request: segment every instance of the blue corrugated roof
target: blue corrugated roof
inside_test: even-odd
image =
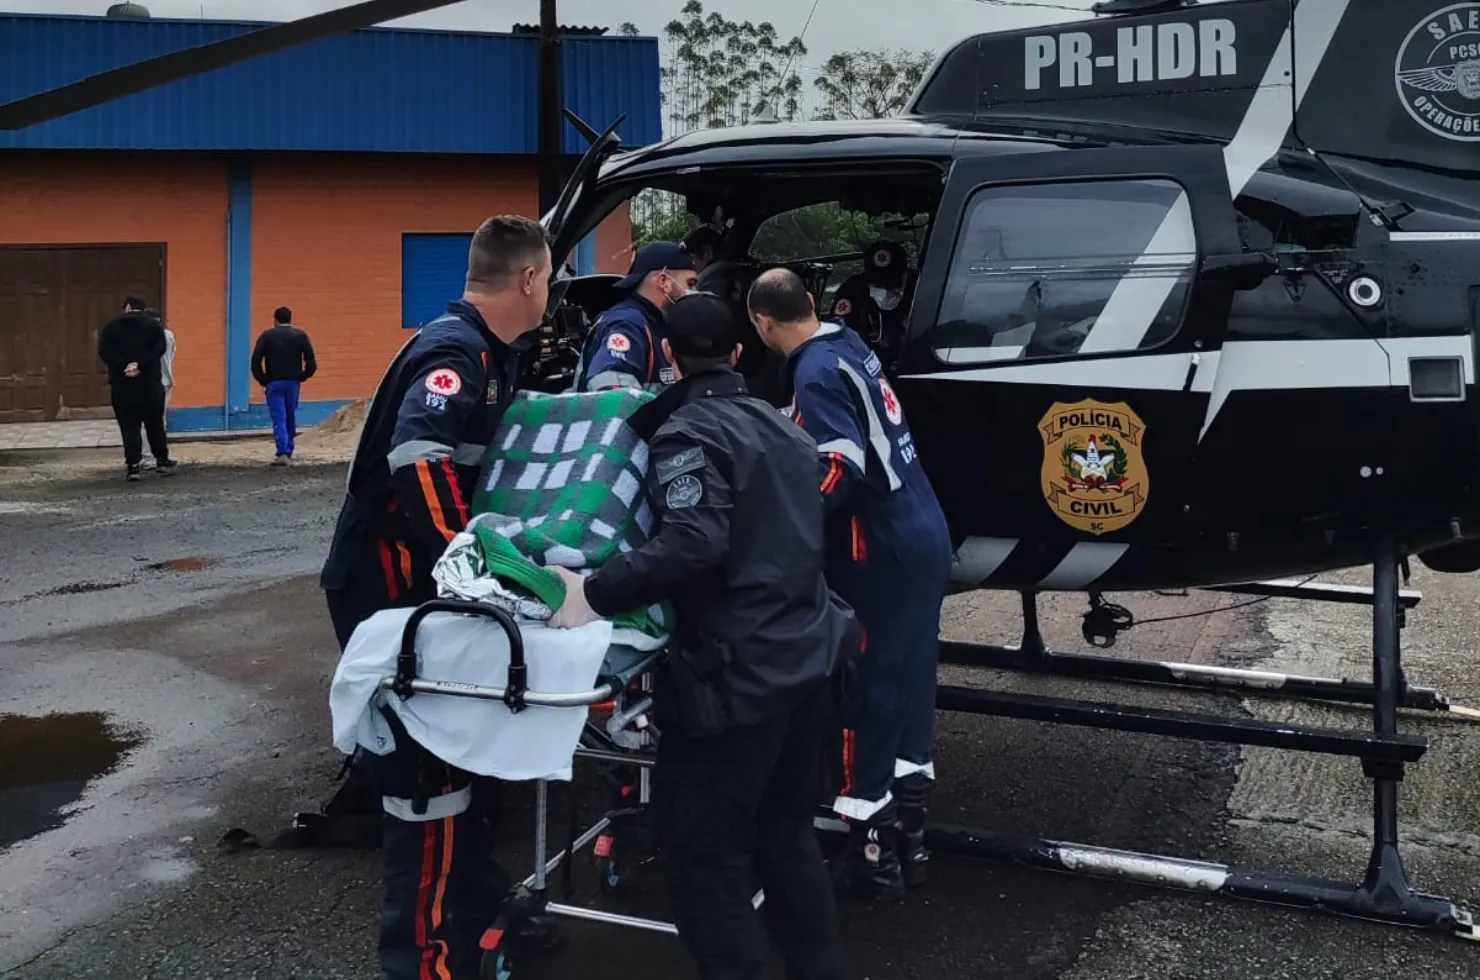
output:
[[[0,131],[0,148],[317,151],[530,154],[537,152],[538,39],[508,35],[374,28],[327,38],[173,83],[19,131]],[[137,21],[74,16],[2,14],[0,22],[0,102],[12,101],[130,63],[241,34],[266,25],[242,22],[160,19]],[[622,112],[628,116],[620,131],[624,144],[645,145],[661,139],[658,46],[655,38],[579,37],[562,42],[565,104],[599,130]],[[587,143],[567,124],[564,143],[568,152],[583,152]]]

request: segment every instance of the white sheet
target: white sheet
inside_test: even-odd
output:
[[[403,629],[413,609],[384,610],[359,625],[347,647],[331,683],[330,704],[334,744],[340,751],[351,754],[357,744],[380,756],[395,748],[393,735],[376,707],[386,703],[397,715],[412,739],[441,759],[469,772],[511,781],[542,779],[570,781],[573,758],[588,709],[530,706],[515,716],[501,702],[434,694],[416,694],[406,701],[378,686],[383,678],[394,674]],[[505,688],[510,649],[503,629],[491,619],[436,612],[424,619],[418,629],[419,679]],[[593,689],[614,638],[613,624],[603,619],[576,630],[553,629],[539,622],[521,622],[530,690],[545,693],[580,693]],[[634,631],[621,630],[617,641]]]

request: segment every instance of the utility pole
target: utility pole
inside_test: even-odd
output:
[[[554,206],[564,183],[562,161],[564,119],[562,114],[563,100],[561,81],[561,47],[558,32],[556,0],[540,0],[540,23],[539,27],[540,59],[538,124],[539,128],[539,205],[541,215]]]

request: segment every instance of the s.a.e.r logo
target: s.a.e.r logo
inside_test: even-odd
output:
[[[1413,28],[1398,51],[1395,74],[1399,96],[1408,112],[1420,125],[1439,136],[1456,141],[1480,142],[1480,2],[1453,4],[1430,15]]]

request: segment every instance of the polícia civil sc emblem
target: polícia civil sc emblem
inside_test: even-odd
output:
[[[1455,141],[1480,142],[1480,1],[1452,4],[1432,13],[1417,23],[1399,47],[1394,72],[1399,96],[1410,116],[1421,126],[1438,136]]]
[[[1071,527],[1097,535],[1115,531],[1132,523],[1143,511],[1149,491],[1149,475],[1143,459],[1144,423],[1125,403],[1108,404],[1088,399],[1074,404],[1055,402],[1041,419],[1038,427],[1045,444],[1040,483],[1045,499],[1057,517]]]

